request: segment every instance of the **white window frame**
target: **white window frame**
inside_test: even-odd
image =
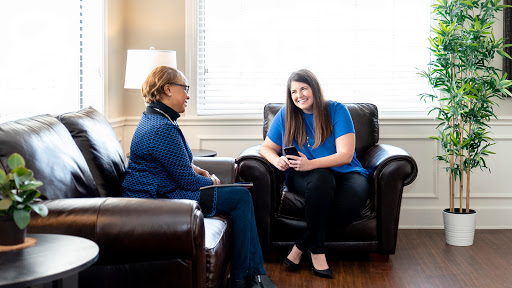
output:
[[[252,114],[248,115],[197,115],[197,40],[197,26],[196,22],[197,12],[197,0],[186,0],[186,9],[186,28],[185,49],[186,53],[185,58],[185,71],[184,73],[190,86],[188,105],[186,110],[182,118],[181,123],[191,125],[198,124],[196,125],[205,124],[202,122],[196,122],[195,120],[201,121],[202,120],[221,120],[221,122],[216,122],[217,125],[227,125],[236,121],[236,125],[245,125],[243,124],[253,125],[259,123],[259,122],[253,120],[262,120],[262,115]]]
[[[196,40],[198,36],[197,29],[197,15],[198,7],[197,0],[186,0],[186,31],[185,52],[186,50],[185,61],[186,67],[185,74],[191,87],[189,104],[183,118],[192,119],[262,119],[262,114],[252,114],[246,115],[239,114],[237,115],[198,115],[197,106],[197,67],[198,56]],[[433,115],[427,115],[427,111],[379,111],[380,118],[395,119],[434,119]],[[417,102],[421,101],[419,96],[417,96]],[[411,95],[411,97],[415,97],[415,95]],[[430,92],[428,91],[420,91],[423,92]],[[427,50],[428,46],[424,48]]]

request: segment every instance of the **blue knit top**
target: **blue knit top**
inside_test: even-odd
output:
[[[305,121],[305,128],[307,135],[307,142],[302,148],[293,138],[293,144],[300,152],[304,153],[309,160],[325,157],[336,153],[336,139],[348,133],[355,133],[351,116],[346,106],[341,103],[334,101],[328,101],[329,105],[328,108],[333,129],[332,134],[316,148],[313,148],[315,140],[315,126],[313,114],[303,113]],[[284,143],[285,119],[286,110],[283,106],[275,117],[268,131],[267,136],[273,142],[282,148]],[[357,172],[367,177],[369,173],[362,166],[356,157],[356,152],[354,151],[353,157],[350,163],[340,166],[329,168],[332,170],[343,173],[352,172]],[[285,173],[287,177],[290,170]]]
[[[125,178],[123,184],[123,197],[187,199],[199,201],[201,195],[199,188],[203,186],[211,185],[214,183],[210,178],[198,175],[192,168],[192,153],[176,120],[180,115],[165,104],[158,102],[154,102],[149,105],[143,114],[133,136],[130,149],[130,156]],[[216,195],[210,195],[215,197],[209,197],[214,203],[209,204],[216,207]]]

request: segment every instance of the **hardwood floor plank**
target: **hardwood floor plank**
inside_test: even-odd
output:
[[[329,264],[334,273],[334,279],[325,279],[316,277],[310,269],[310,265],[304,261],[301,265],[301,270],[294,272],[287,272],[282,262],[283,256],[266,257],[265,265],[267,272],[277,286],[282,288],[293,287],[346,287],[355,288],[359,287],[392,288],[433,288],[474,287],[497,288],[512,287],[512,230],[476,230],[474,245],[467,247],[455,247],[445,243],[444,230],[399,230],[396,254],[391,255],[388,262],[370,261],[367,255],[327,255]]]

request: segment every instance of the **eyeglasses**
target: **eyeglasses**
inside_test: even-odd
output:
[[[190,87],[191,86],[182,84],[174,83],[167,83],[170,85],[177,85],[183,87],[186,93],[188,93]]]

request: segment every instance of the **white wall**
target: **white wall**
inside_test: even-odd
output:
[[[400,228],[442,228],[441,210],[448,206],[448,195],[447,176],[440,163],[433,161],[439,150],[438,143],[426,138],[435,134],[435,123],[431,119],[395,118],[380,118],[380,142],[402,147],[416,159],[419,171],[416,181],[404,190],[400,222]],[[178,57],[178,68],[187,74],[185,64],[186,42],[185,16],[187,11],[186,0],[150,0],[146,1],[130,0],[108,0],[109,4],[122,14],[122,37],[115,38],[108,53],[117,60],[108,63],[109,75],[124,75],[126,49],[142,49],[154,45],[157,49],[176,50]],[[493,148],[497,155],[486,160],[493,173],[474,172],[472,176],[472,208],[477,210],[477,228],[512,228],[512,189],[507,180],[510,176],[509,163],[512,163],[512,153],[509,149],[512,145],[512,99],[501,101],[498,110],[499,120],[490,122],[497,145]],[[246,148],[262,142],[262,119],[221,119],[213,117],[198,117],[190,114],[178,120],[191,148],[202,148],[216,150],[219,156],[235,157]],[[125,152],[129,152],[129,144],[141,114],[145,107],[138,91],[124,90],[117,76],[112,76],[116,81],[108,84],[113,85],[106,96],[109,105],[106,113],[122,141]],[[496,28],[496,37],[501,37],[501,26]],[[119,105],[123,106],[123,115],[118,114]],[[108,26],[117,25],[118,21]],[[119,19],[118,13],[114,19]]]

